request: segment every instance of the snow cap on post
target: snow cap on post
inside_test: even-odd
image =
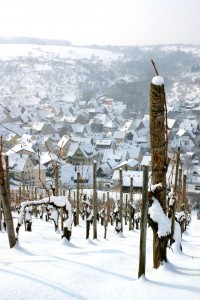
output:
[[[161,76],[156,76],[152,78],[152,84],[159,86],[164,85],[164,78]]]

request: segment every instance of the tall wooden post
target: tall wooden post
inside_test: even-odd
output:
[[[162,187],[157,195],[157,199],[163,209],[164,213],[166,213],[166,183],[167,161],[167,153],[165,136],[166,134],[165,121],[165,117],[166,103],[165,96],[164,85],[160,77],[155,77],[154,83],[151,83],[150,88],[150,132],[151,150],[152,172],[152,183],[153,185],[161,183]],[[153,233],[153,257],[154,267],[158,268],[162,260],[167,260],[166,250],[168,239],[163,237],[161,239],[158,237],[156,224],[152,225]]]
[[[187,208],[186,191],[186,178],[187,178],[185,174],[183,176],[183,187],[182,202],[182,210],[183,210],[185,214],[185,218],[187,218],[187,212],[186,208]],[[183,232],[185,231],[186,227],[186,220],[184,220],[182,231]]]
[[[140,234],[140,248],[139,263],[138,278],[139,278],[143,275],[145,275],[146,259],[146,243],[147,223],[147,217],[148,203],[148,199],[147,195],[148,191],[148,166],[144,166],[143,173],[143,180],[142,199],[142,203],[141,218],[141,222],[140,229],[141,227]]]
[[[71,188],[69,186],[68,193],[68,200],[71,204]]]
[[[8,198],[11,203],[10,196],[10,183],[9,168],[9,156],[7,155],[5,156],[6,168],[6,182],[8,197]]]
[[[8,198],[7,188],[5,179],[4,174],[3,166],[2,153],[2,144],[1,142],[0,157],[0,198],[2,203],[5,221],[6,223],[6,228],[8,233],[9,245],[10,243],[10,248],[14,247],[16,243],[15,233],[14,228],[13,219],[12,215],[10,202]]]
[[[36,201],[37,199],[37,188],[36,186],[34,190],[35,192],[35,197],[34,195]]]
[[[19,187],[19,204],[21,204],[22,200],[22,189],[20,185]]]
[[[59,183],[59,195],[63,195],[62,181],[60,178]]]
[[[132,206],[133,204],[133,178],[131,175],[130,182],[130,196],[129,211],[129,231],[133,228],[134,230],[134,210]],[[133,214],[132,212],[133,210]]]
[[[180,155],[180,147],[178,147],[178,150],[176,158],[176,164],[175,179],[175,183],[174,190],[176,196],[177,193],[178,180],[179,170]]]
[[[185,202],[186,196],[186,176],[184,173],[183,178],[183,188],[182,197],[183,195],[182,200],[182,205],[185,207],[186,200]]]
[[[125,225],[127,225],[127,221],[128,211],[128,194],[125,194]]]
[[[123,232],[123,211],[122,213],[123,205],[123,192],[122,190],[123,184],[122,169],[120,169],[119,172],[119,176],[120,180],[119,178],[120,184],[119,182],[120,194],[120,218],[121,228],[121,232]]]
[[[179,172],[178,183],[178,192],[177,203],[177,207],[176,205],[177,211],[181,212],[180,211],[180,210],[182,199],[182,168],[183,167],[179,168]]]
[[[25,201],[26,196],[25,195],[25,184],[24,171],[22,171],[22,201]]]
[[[107,193],[107,207],[108,219],[108,223],[110,220],[110,204],[109,191]]]
[[[80,205],[80,173],[81,172],[77,171],[77,191],[76,206],[76,225],[79,225],[79,221]]]
[[[97,163],[95,160],[93,163],[93,215],[94,213],[93,222],[93,239],[97,239],[97,195],[96,178],[96,173]]]
[[[59,194],[59,183],[58,185],[59,181],[59,170],[58,163],[56,163],[55,176],[55,196],[58,196]]]
[[[176,160],[176,164],[175,181],[174,191],[175,195],[175,204],[174,202],[172,206],[171,223],[171,232],[170,241],[170,245],[172,245],[174,241],[174,235],[175,221],[175,217],[176,203],[178,188],[178,181],[179,171],[180,155],[180,147],[178,147],[178,150]]]

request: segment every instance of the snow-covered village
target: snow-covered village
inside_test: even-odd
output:
[[[63,38],[54,38],[25,34],[4,35],[0,29],[0,135],[1,139],[0,168],[0,299],[5,300],[47,300],[76,300],[151,299],[199,300],[200,296],[200,124],[200,41],[192,42],[185,40],[174,42],[170,39],[154,43],[140,42],[102,43],[94,38],[89,42],[73,43]],[[69,11],[80,6],[87,16],[89,6],[98,19],[102,7],[98,5],[99,13],[89,0],[83,5],[78,0],[68,6]],[[59,10],[54,0],[50,0],[47,5],[41,4],[40,10],[53,13],[59,25],[58,17],[61,7],[67,9],[63,1]],[[132,2],[125,0],[132,8],[142,10],[144,2],[151,9],[146,0]],[[24,0],[17,0],[25,15],[30,13]],[[125,9],[121,0],[119,8],[106,4],[116,12]],[[31,0],[32,14],[38,13],[38,6]],[[10,0],[19,14],[22,10]],[[39,32],[44,27],[38,19]],[[154,27],[154,37],[159,28]],[[167,16],[167,5],[163,3]],[[1,9],[6,10],[6,5]]]

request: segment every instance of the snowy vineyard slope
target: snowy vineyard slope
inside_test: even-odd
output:
[[[183,253],[180,252],[178,243],[168,250],[169,262],[156,270],[152,268],[152,233],[150,228],[148,229],[147,244],[147,261],[146,276],[137,281],[139,238],[139,230],[131,231],[125,225],[123,235],[114,235],[114,226],[108,226],[107,240],[103,239],[103,228],[98,223],[98,239],[93,241],[92,239],[85,240],[85,222],[73,229],[71,242],[61,240],[60,235],[54,232],[53,224],[39,219],[33,219],[32,232],[25,232],[23,225],[20,232],[19,245],[10,250],[5,232],[0,232],[0,280],[1,300],[13,299],[17,300],[48,299],[76,299],[84,300],[137,299],[151,299],[158,300],[162,294],[162,300],[174,299],[178,300],[187,299],[198,300],[200,292],[199,284],[200,272],[200,221],[196,217],[196,212],[193,212],[192,220],[182,238]]]

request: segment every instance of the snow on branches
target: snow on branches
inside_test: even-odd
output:
[[[158,200],[154,197],[152,197],[153,202],[151,206],[149,208],[149,213],[150,217],[154,222],[158,224],[158,229],[157,233],[159,238],[169,235],[171,232],[171,228],[170,219],[165,215],[161,206]]]
[[[171,225],[170,220],[166,214],[164,212],[162,207],[160,203],[156,198],[156,194],[162,186],[161,182],[157,184],[151,186],[151,190],[149,193],[149,201],[151,205],[150,205],[148,213],[150,218],[153,222],[150,222],[152,227],[152,228],[156,229],[159,238],[161,238],[167,236],[169,236],[171,233]]]
[[[17,238],[18,240],[19,229],[23,222],[27,207],[34,206],[38,206],[44,204],[48,205],[52,205],[55,209],[63,208],[64,211],[66,215],[66,218],[64,222],[64,232],[68,231],[68,237],[70,238],[72,227],[72,210],[70,202],[69,202],[65,196],[49,196],[51,197],[44,198],[40,200],[34,201],[26,201],[21,203],[21,207],[20,212],[18,218],[18,222],[16,230],[17,234]]]

